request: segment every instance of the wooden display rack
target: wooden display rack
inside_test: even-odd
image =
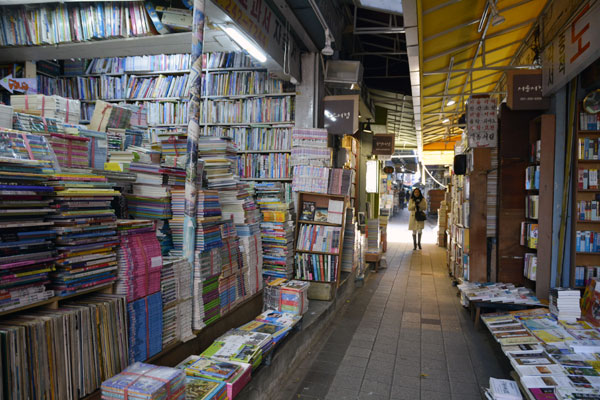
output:
[[[331,300],[335,295],[336,290],[340,284],[341,268],[341,262],[344,239],[344,235],[346,219],[346,211],[349,205],[349,197],[342,195],[336,195],[305,192],[298,192],[298,212],[296,218],[294,244],[295,253],[304,253],[322,255],[329,255],[338,257],[338,260],[335,273],[336,281],[327,281],[298,279],[311,282],[308,294],[309,299],[322,300]],[[297,250],[299,229],[303,225],[317,225],[337,227],[341,228],[339,246],[339,252],[335,253],[305,250]],[[314,202],[317,208],[328,208],[329,200],[340,200],[344,202],[344,207],[341,224],[306,220],[301,220],[303,203],[306,201]]]
[[[578,182],[578,173],[579,169],[596,169],[600,170],[600,160],[579,159],[579,139],[589,138],[595,140],[600,139],[600,130],[584,130],[580,125],[580,115],[583,111],[580,104],[576,117],[577,119],[577,126],[574,150],[574,167],[572,173],[573,181],[573,206],[572,213],[574,220],[572,227],[572,242],[570,278],[571,287],[580,289],[584,289],[584,286],[575,284],[575,272],[577,266],[596,266],[600,265],[600,253],[586,252],[576,252],[576,237],[577,231],[587,231],[600,232],[600,221],[580,220],[577,211],[577,204],[582,201],[592,201],[596,200],[596,196],[600,194],[600,189],[579,189]]]

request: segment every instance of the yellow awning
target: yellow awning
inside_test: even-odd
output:
[[[417,13],[418,17],[421,115],[423,145],[441,140],[459,133],[458,118],[464,111],[464,103],[471,93],[479,94],[490,93],[504,97],[498,85],[508,66],[515,63],[515,55],[524,41],[531,35],[538,16],[544,7],[546,0],[498,0],[496,4],[497,15],[485,0],[417,0]],[[487,16],[479,31],[481,19],[487,8]],[[448,105],[452,100],[454,105]]]

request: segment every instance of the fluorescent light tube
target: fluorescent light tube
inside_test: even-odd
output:
[[[266,62],[267,58],[265,53],[236,28],[230,25],[225,25],[220,28],[233,40],[244,50],[245,50],[254,58],[258,61],[262,63]]]

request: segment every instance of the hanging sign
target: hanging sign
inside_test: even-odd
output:
[[[12,78],[11,74],[0,79],[0,85],[6,89],[11,93],[18,92],[30,94],[37,94],[37,80],[34,78]]]
[[[488,147],[496,147],[497,143],[497,134],[498,124],[496,99],[488,96],[471,96],[468,101],[467,112],[467,133],[468,143],[471,148]]]
[[[395,148],[394,149],[395,135],[393,134],[377,134],[373,136],[372,149],[372,155],[389,155],[389,156],[393,155]]]
[[[215,0],[215,3],[222,9],[265,51],[280,65],[288,64],[290,69],[289,73],[299,81],[300,79],[300,51],[286,21],[280,20],[265,0]],[[287,48],[289,60],[285,58]]]
[[[507,97],[507,104],[510,109],[515,110],[541,110],[549,108],[549,98],[542,96],[542,73],[538,70],[514,70],[508,72],[507,83],[508,90]]]
[[[565,85],[574,77],[600,56],[600,2],[586,1],[569,23],[546,47],[543,53],[543,72],[542,91],[546,97]]]
[[[340,96],[327,96],[323,98],[324,110],[324,126],[330,134],[339,135],[353,135],[358,129],[359,97],[358,95],[342,95]]]

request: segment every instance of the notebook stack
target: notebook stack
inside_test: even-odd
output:
[[[159,244],[156,235],[153,222],[149,220],[121,220],[117,222],[120,244],[118,252],[118,281],[115,288],[116,293],[126,295],[127,301],[131,302],[160,291],[160,282],[162,263],[162,258]]]
[[[230,140],[216,137],[201,136],[198,141],[198,157],[204,161],[204,170],[206,173],[206,178],[209,189],[218,189],[230,187],[235,187],[236,183],[234,172],[237,161],[237,155],[234,143]]]
[[[111,200],[120,193],[112,188],[115,186],[102,176],[89,173],[63,170],[63,172],[52,175],[47,184],[55,189],[55,196],[52,204],[57,212],[49,218],[54,222],[54,229],[57,235],[56,243],[59,254],[56,272],[52,274],[52,284],[56,295],[65,296],[96,286],[115,282],[117,273],[116,250],[119,244],[116,229],[116,218],[114,210],[110,208]]]
[[[277,182],[271,183],[260,183],[255,186],[257,201],[263,216],[263,221],[260,225],[261,231],[261,238],[263,246],[263,277],[275,277],[290,278],[293,274],[293,229],[292,216],[290,212],[291,203],[286,203],[282,184]]]
[[[67,99],[59,96],[33,95],[10,95],[10,102],[15,111],[19,111],[25,113],[35,115],[46,118],[53,118],[66,123],[78,124],[80,120],[80,104],[79,100]]]
[[[552,288],[550,290],[549,303],[550,311],[556,316],[558,320],[571,321],[575,321],[581,317],[581,311],[580,302],[581,294],[579,290],[564,288]]]
[[[101,388],[102,398],[107,400],[118,399],[174,400],[186,400],[186,394],[185,373],[179,369],[157,366],[136,362],[128,367],[121,373],[103,382]]]
[[[129,165],[129,171],[137,174],[137,178],[136,182],[133,186],[133,194],[127,196],[131,216],[135,218],[164,219],[171,218],[170,192],[168,186],[164,185],[164,179],[161,168],[159,164],[147,164],[134,162]]]
[[[159,353],[162,349],[162,302],[161,293],[158,292],[151,295],[136,300],[127,304],[128,316],[129,362],[143,361]]]
[[[187,260],[181,259],[174,259],[163,262],[163,267],[161,271],[161,290],[163,313],[163,348],[172,343],[178,341],[186,341],[194,337],[192,330],[192,307],[191,284],[191,266]]]
[[[0,312],[9,310],[46,300],[55,294],[45,286],[50,283],[49,273],[54,270],[54,263],[57,256],[54,243],[56,235],[52,222],[45,219],[54,211],[50,204],[54,189],[43,184],[48,176],[43,169],[49,165],[41,161],[9,158],[3,149],[0,149],[0,223],[0,294]]]

